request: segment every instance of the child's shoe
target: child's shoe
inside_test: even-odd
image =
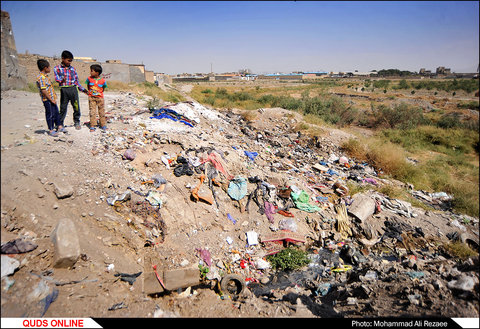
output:
[[[90,127],[90,132],[94,132],[95,131],[95,127]]]
[[[105,132],[109,129],[105,126],[102,126],[101,128],[103,132]]]
[[[48,134],[53,137],[58,137],[58,132],[54,131],[56,130],[51,130]]]
[[[66,134],[67,133],[66,129],[62,126],[61,128],[57,128],[57,131],[58,133],[62,132]]]

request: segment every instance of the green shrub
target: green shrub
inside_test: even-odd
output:
[[[382,104],[376,108],[372,107],[372,117],[371,128],[377,128],[381,127],[386,128],[394,128],[407,129],[412,128],[427,122],[427,120],[423,115],[422,109],[418,107],[412,107],[405,103],[401,103],[392,107],[390,107]]]
[[[278,253],[273,255],[267,256],[267,260],[271,263],[272,268],[278,270],[294,270],[304,266],[308,265],[310,261],[307,255],[307,253],[296,248],[292,247],[287,247],[289,248],[284,249]]]
[[[462,102],[458,104],[457,103],[457,108],[462,109],[469,109],[479,111],[479,102],[477,101],[471,101],[467,102]]]
[[[146,105],[149,110],[155,109],[159,107],[160,105],[160,101],[155,95],[151,100],[147,101]]]

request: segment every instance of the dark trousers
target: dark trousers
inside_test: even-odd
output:
[[[48,100],[43,102],[45,109],[45,113],[47,124],[49,131],[50,131],[56,128],[61,124],[60,121],[58,106]]]
[[[67,113],[68,102],[70,102],[73,108],[73,120],[75,125],[80,125],[80,116],[81,116],[79,104],[79,98],[78,91],[76,86],[71,86],[67,87],[61,87],[60,90],[61,97],[60,98],[60,119],[61,125],[64,125],[64,121]]]

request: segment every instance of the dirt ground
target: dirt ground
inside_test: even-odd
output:
[[[340,156],[339,143],[351,135],[331,128],[321,139],[323,147],[312,147],[314,154],[294,149],[285,137],[297,135],[288,129],[301,119],[281,109],[262,109],[251,123],[241,121],[240,111],[218,112],[213,109],[201,109],[196,112],[200,122],[194,128],[166,119],[151,119],[145,108],[145,98],[123,92],[106,92],[106,99],[109,132],[90,132],[85,124],[81,130],[74,130],[71,105],[68,110],[66,121],[68,133],[53,138],[47,135],[43,107],[38,94],[21,91],[1,92],[1,244],[21,237],[38,245],[32,252],[9,255],[21,264],[14,273],[2,278],[1,317],[200,317],[215,318],[262,317],[267,318],[290,317],[326,318],[334,317],[421,316],[479,317],[478,255],[461,262],[439,251],[440,241],[448,242],[447,235],[453,232],[463,233],[463,240],[478,245],[478,218],[460,226],[451,225],[457,217],[448,212],[414,209],[418,216],[405,218],[387,210],[370,218],[369,224],[378,237],[385,231],[384,221],[389,220],[410,227],[422,227],[424,235],[421,240],[411,238],[406,254],[415,255],[416,262],[405,256],[393,262],[386,257],[388,252],[359,244],[351,237],[351,246],[362,251],[363,261],[354,261],[353,271],[327,275],[314,269],[332,265],[328,261],[291,273],[277,273],[270,269],[260,270],[254,266],[240,267],[240,259],[262,259],[266,253],[262,244],[248,245],[245,232],[254,231],[262,237],[278,229],[282,216],[277,213],[273,224],[251,202],[249,211],[244,210],[245,202],[235,203],[220,186],[215,189],[219,205],[191,201],[191,188],[199,185],[199,173],[177,177],[160,159],[194,150],[216,149],[222,152],[231,176],[259,177],[278,187],[288,185],[304,186],[310,164],[335,152]],[[151,296],[144,295],[142,284],[145,273],[156,263],[161,269],[197,268],[201,259],[198,250],[210,251],[212,262],[211,270],[225,270],[225,264],[231,264],[235,271],[250,279],[243,294],[237,298],[222,297],[215,288],[216,280],[208,280],[200,285]],[[325,252],[322,235],[338,237],[333,226],[326,219],[336,216],[330,206],[322,215],[307,213],[291,207],[299,233],[307,240],[301,247],[319,259]],[[73,221],[79,238],[81,255],[72,268],[53,268],[55,253],[51,238],[53,230],[62,217]],[[162,203],[158,212],[145,209],[135,212],[134,201],[144,200],[149,191],[156,191],[150,179],[159,173],[167,182],[161,196]],[[463,290],[449,287],[465,276],[471,277],[474,287]],[[80,94],[81,123],[89,121],[87,97]],[[129,192],[132,200],[111,206],[107,198]],[[132,285],[114,274],[142,272]],[[59,187],[74,190],[70,196],[60,199],[54,191]],[[319,288],[325,282],[336,282],[327,294],[321,294]],[[252,163],[241,150],[257,151],[258,155]],[[124,159],[124,151],[133,149],[137,153],[133,160]],[[291,146],[290,154],[281,157],[276,151],[276,147],[283,150]],[[56,289],[59,295],[50,304],[44,301]],[[371,270],[378,271],[378,279],[371,281],[366,273]],[[412,278],[407,275],[409,271],[422,272],[424,276]],[[199,193],[209,193],[209,187],[204,182]],[[228,218],[228,214],[237,220],[235,224]],[[250,194],[255,184],[248,184]]]

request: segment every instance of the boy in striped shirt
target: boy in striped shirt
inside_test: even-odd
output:
[[[69,51],[66,50],[62,52],[61,58],[62,56],[61,64],[54,67],[55,80],[59,83],[61,92],[60,105],[60,121],[62,126],[64,125],[64,121],[67,113],[68,102],[72,103],[73,111],[73,117],[74,125],[77,130],[81,130],[80,119],[81,114],[80,112],[79,99],[77,87],[81,91],[87,94],[87,90],[78,82],[78,75],[75,69],[71,64],[73,60],[73,54]]]
[[[58,132],[54,131],[56,126],[58,130],[63,130],[62,124],[60,124],[58,108],[57,103],[57,97],[50,80],[47,74],[50,73],[50,65],[48,61],[44,59],[40,59],[37,61],[37,65],[40,72],[37,76],[36,80],[37,86],[39,89],[41,98],[43,102],[45,108],[45,112],[47,124],[49,131],[49,135],[56,137],[58,136]]]

